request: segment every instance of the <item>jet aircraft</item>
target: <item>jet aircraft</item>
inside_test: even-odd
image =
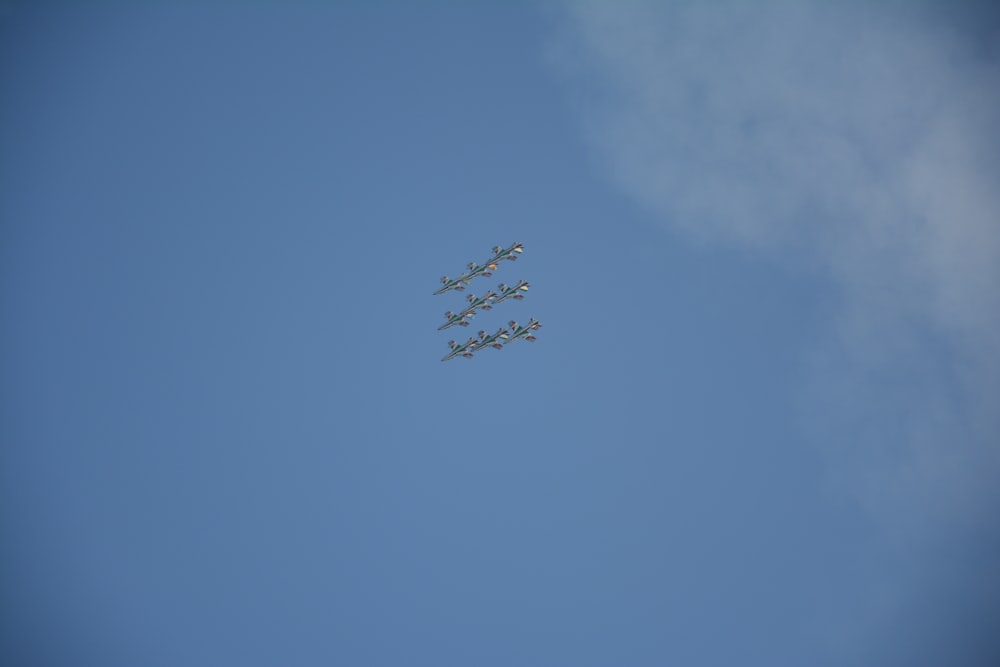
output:
[[[461,324],[456,320],[464,320],[468,318],[473,317],[478,309],[490,310],[492,307],[488,302],[491,292],[485,296],[478,299],[471,294],[469,300],[469,305],[457,314],[454,314],[449,311],[445,313],[445,317],[450,320],[454,319],[456,324]],[[449,323],[441,327],[446,328],[452,324]]]
[[[500,349],[504,346],[498,341],[502,340],[506,340],[509,334],[508,330],[501,326],[495,334],[489,335],[483,330],[479,330],[479,340],[475,347],[475,352],[488,346]]]
[[[492,275],[492,271],[497,269],[497,265],[494,263],[490,263],[480,266],[471,261],[467,266],[468,272],[462,275],[457,279],[467,284],[471,279],[479,276],[483,276],[487,277]]]
[[[482,298],[477,298],[471,294],[467,296],[467,300],[470,304],[469,308],[474,309],[480,308],[484,310],[491,310],[493,306],[489,304],[498,295],[490,289]]]
[[[450,311],[445,312],[446,323],[438,327],[438,331],[443,330],[455,325],[466,326],[470,324],[467,319],[473,315],[467,310],[461,313],[455,314]]]
[[[468,284],[468,280],[464,279],[461,277],[453,280],[449,279],[446,275],[440,279],[444,286],[434,292],[434,295],[442,294],[453,289],[460,291],[464,290],[466,285]]]
[[[529,288],[529,283],[524,280],[520,280],[517,285],[510,287],[502,283],[497,286],[501,293],[492,300],[494,304],[500,303],[508,298],[513,298],[517,300],[523,299],[525,295],[521,292],[526,292]]]
[[[512,320],[509,322],[510,330],[510,336],[506,339],[505,345],[519,338],[523,338],[531,342],[535,342],[536,338],[530,331],[539,329],[542,325],[532,317],[527,325],[522,327]]]
[[[449,354],[442,358],[442,361],[447,361],[459,355],[468,358],[472,358],[474,349],[479,339],[471,336],[468,341],[461,345],[457,344],[454,340],[448,342],[451,349]]]
[[[486,264],[495,264],[504,259],[507,259],[513,261],[517,259],[517,254],[522,253],[523,251],[523,244],[519,243],[514,243],[510,248],[504,249],[499,246],[492,247],[492,250],[495,256]]]

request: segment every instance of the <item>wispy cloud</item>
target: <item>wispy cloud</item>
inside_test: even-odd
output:
[[[983,503],[1000,465],[1000,124],[1000,68],[976,52],[954,23],[935,21],[931,8],[900,4],[770,2],[573,3],[559,62],[575,83],[587,133],[616,183],[671,228],[703,241],[748,244],[777,261],[793,256],[824,266],[841,290],[844,304],[829,341],[817,341],[813,387],[802,413],[829,446],[847,448],[835,456],[876,512],[907,502],[930,487],[962,512]],[[887,478],[894,482],[901,496],[886,498]]]
[[[883,529],[881,546],[902,561],[924,553],[922,566],[952,591],[1000,591],[994,565],[968,556],[942,563],[932,560],[946,543],[982,553],[1000,540],[994,514],[1000,507],[1000,64],[964,13],[974,5],[918,3],[735,2],[576,2],[569,6],[554,58],[569,79],[597,160],[617,185],[671,230],[703,243],[741,244],[774,261],[819,267],[837,288],[840,305],[824,339],[813,341],[809,379],[797,408],[803,428],[826,456],[834,486],[862,504]],[[861,633],[883,638],[914,630],[924,609],[965,606],[963,618],[995,617],[997,602],[983,602],[990,593],[952,592],[930,604],[932,586],[916,593],[910,579],[885,572],[885,591],[871,593],[869,612],[882,620],[852,621]]]

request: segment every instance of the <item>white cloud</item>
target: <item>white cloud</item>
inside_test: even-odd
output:
[[[569,5],[564,35],[552,53],[570,80],[597,160],[620,187],[668,228],[700,242],[741,243],[773,261],[819,265],[839,288],[841,307],[826,339],[814,341],[809,381],[798,407],[801,421],[830,463],[832,484],[863,504],[883,528],[881,547],[911,566],[915,554],[941,553],[943,544],[988,545],[997,540],[996,516],[1000,493],[1000,66],[985,56],[984,41],[962,32],[970,26],[935,14],[941,7],[911,3],[734,2],[575,2]],[[935,599],[911,586],[922,575],[886,576],[883,592],[871,592],[868,620],[854,619],[855,630],[887,645],[894,625],[909,636],[916,601]],[[970,590],[996,590],[996,573],[961,558],[936,566],[930,556],[911,572],[947,572]],[[925,608],[967,604],[969,615],[996,605],[955,595]]]
[[[1000,302],[1000,68],[976,56],[959,30],[911,4],[736,2],[572,3],[567,28],[556,57],[575,85],[588,135],[614,182],[671,228],[701,241],[747,244],[779,262],[793,253],[824,266],[842,290],[844,306],[830,340],[817,342],[813,390],[802,410],[821,438],[842,471],[873,509],[895,522],[897,509],[931,493],[956,516],[986,506],[1000,470]],[[884,415],[867,412],[872,404],[883,406]]]

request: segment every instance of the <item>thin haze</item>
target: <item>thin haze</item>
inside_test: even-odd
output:
[[[1000,453],[1000,99],[1000,53],[996,50],[997,16],[987,4],[776,2],[581,3],[571,5],[563,33],[550,52],[554,65],[568,78],[595,163],[665,231],[691,242],[740,246],[803,277],[819,274],[832,281],[837,295],[826,330],[811,340],[807,375],[791,415],[826,458],[830,483],[865,506],[900,569],[913,568],[912,578],[884,579],[869,627],[872,651],[886,661],[902,640],[893,632],[895,614],[911,632],[923,605],[943,605],[971,618],[965,641],[1000,630],[1000,577],[997,572]],[[953,570],[943,580],[937,567]]]
[[[952,22],[918,6],[857,3],[593,3],[574,4],[565,40],[553,51],[556,64],[576,82],[584,123],[597,155],[617,184],[669,230],[695,239],[749,246],[774,261],[829,274],[839,286],[839,308],[826,340],[816,340],[814,383],[801,409],[834,460],[846,466],[872,502],[906,505],[928,494],[942,504],[972,502],[954,510],[982,509],[993,492],[1000,452],[1000,237],[1000,122],[1000,65]],[[875,393],[892,396],[883,414],[870,414]],[[900,447],[905,449],[880,462],[872,449]],[[898,486],[906,497],[892,498]]]

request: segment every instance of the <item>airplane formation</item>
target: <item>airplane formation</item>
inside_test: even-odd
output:
[[[537,339],[532,332],[542,327],[541,323],[532,317],[527,324],[522,326],[512,319],[506,328],[502,326],[492,335],[483,330],[479,330],[478,336],[471,336],[463,345],[453,340],[449,341],[450,352],[441,361],[446,361],[459,356],[471,359],[476,352],[488,347],[501,349],[515,340],[522,339],[533,342]],[[437,330],[442,330],[455,326],[469,326],[469,321],[479,310],[488,311],[498,304],[508,299],[523,300],[530,286],[526,280],[519,280],[517,284],[510,286],[500,282],[497,292],[490,290],[481,297],[470,294],[466,297],[467,304],[458,312],[446,311],[445,322]],[[474,277],[490,277],[504,259],[514,261],[523,250],[522,243],[515,243],[507,249],[497,246],[493,248],[493,257],[481,265],[469,263],[466,272],[454,279],[441,277],[442,287],[433,293],[437,295],[453,290],[463,291]]]

